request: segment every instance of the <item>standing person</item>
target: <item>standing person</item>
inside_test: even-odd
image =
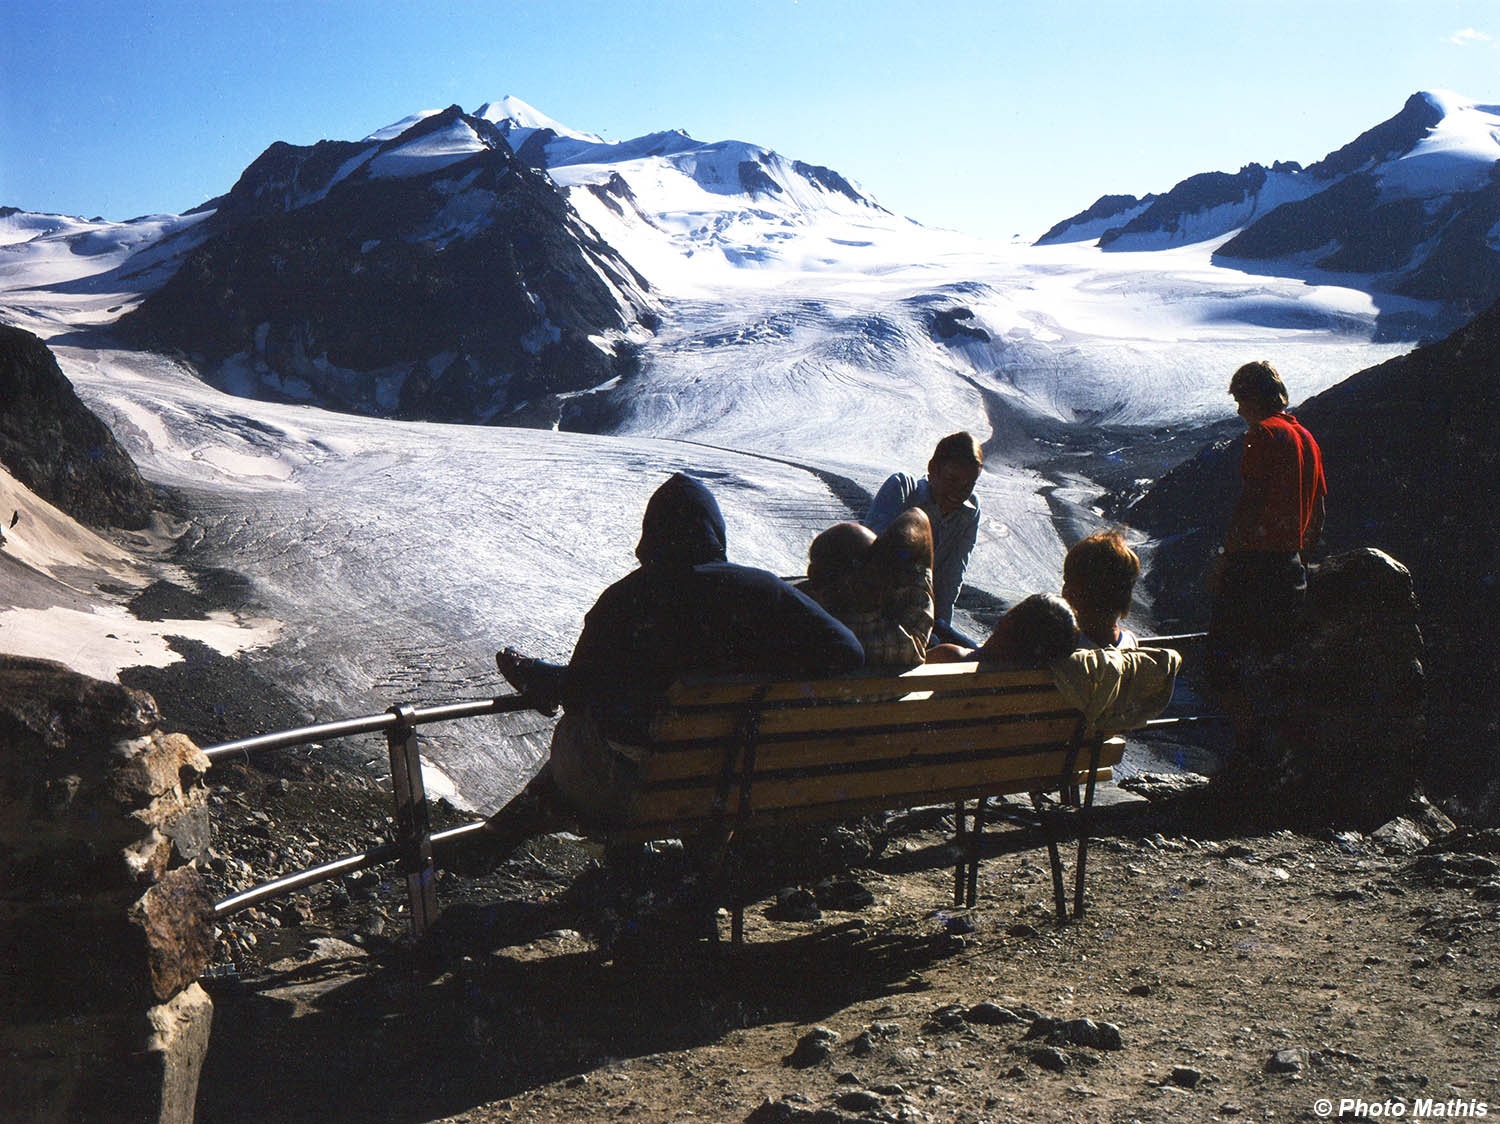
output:
[[[1270,363],[1258,360],[1237,369],[1228,388],[1247,427],[1240,470],[1243,485],[1221,547],[1209,573],[1208,586],[1211,595],[1207,679],[1234,725],[1238,748],[1252,750],[1258,739],[1256,715],[1245,690],[1247,681],[1269,660],[1288,651],[1307,584],[1302,555],[1316,545],[1324,525],[1326,488],[1320,450],[1312,435],[1285,409],[1289,399],[1282,379]]]
[[[983,464],[983,451],[973,435],[962,431],[944,437],[937,445],[927,467],[927,475],[919,479],[904,473],[893,474],[882,484],[862,522],[878,534],[886,530],[905,509],[920,507],[929,518],[934,546],[933,583],[935,622],[932,634],[936,640],[977,647],[977,643],[952,629],[951,617],[976,540],[980,517],[979,503],[973,491]]]

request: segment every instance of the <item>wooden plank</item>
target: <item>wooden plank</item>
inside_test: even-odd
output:
[[[762,709],[757,728],[762,738],[807,732],[830,732],[960,721],[981,721],[1024,715],[1077,714],[1053,685],[1042,688],[1028,688],[1016,693],[988,693],[965,697],[910,697],[897,701],[857,702]],[[664,711],[652,722],[653,745],[684,741],[732,738],[743,716],[742,707],[684,712]]]
[[[970,786],[926,795],[916,800],[901,797],[887,798],[879,797],[833,804],[755,811],[749,818],[747,830],[763,830],[783,825],[825,822],[890,810],[933,805],[952,804],[958,800],[1002,795],[991,788]],[[614,831],[611,835],[624,841],[644,841],[692,834],[705,829],[706,821],[698,818],[673,821],[653,821]],[[1112,769],[1100,768],[1095,781],[1101,783],[1112,779]],[[1086,781],[1086,774],[1080,773],[1072,779],[1081,788]]]
[[[989,784],[967,785],[914,796],[906,793],[877,795],[856,799],[793,807],[752,809],[747,824],[748,831],[789,824],[829,822],[889,810],[932,805],[950,804],[958,800],[1038,791],[1057,792],[1057,777],[1052,777],[1028,786],[1021,782],[999,787]],[[706,807],[698,812],[674,818],[645,820],[610,833],[624,840],[643,841],[694,834],[713,822],[712,809]],[[1095,775],[1096,784],[1111,780],[1114,772],[1109,768],[1101,768]],[[1078,772],[1070,780],[1081,789],[1087,782],[1087,772]]]
[[[895,676],[879,672],[864,672],[836,678],[785,681],[771,684],[765,697],[768,702],[859,697],[897,696],[913,691],[972,689],[990,690],[1053,685],[1054,679],[1048,671],[1000,671],[984,669],[977,663],[921,665]],[[667,702],[673,707],[707,706],[747,702],[765,681],[763,677],[746,676],[698,681],[687,679],[671,686]]]
[[[761,772],[860,762],[919,761],[922,757],[961,751],[990,750],[1066,742],[1075,733],[1079,720],[1075,712],[1067,712],[1051,718],[1005,723],[988,721],[946,727],[848,733],[782,740],[759,740],[756,747],[756,770]],[[717,779],[722,772],[725,754],[731,742],[726,740],[717,744],[652,752],[642,765],[642,783],[701,776]]]
[[[806,776],[758,777],[750,795],[751,807],[767,809],[820,804],[835,804],[878,797],[925,798],[925,794],[973,785],[994,793],[1040,790],[1055,791],[1067,757],[1065,749],[1050,749],[1045,752],[987,758],[967,757],[943,764],[918,764],[874,770],[865,770]],[[643,791],[636,796],[632,818],[642,820],[687,818],[710,815],[718,786],[706,782],[686,789]],[[738,814],[739,788],[735,785],[729,795],[726,813],[731,817]]]

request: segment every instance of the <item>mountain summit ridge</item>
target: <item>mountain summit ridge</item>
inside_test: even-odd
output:
[[[1165,193],[1146,197],[1105,196],[1087,210],[1055,224],[1037,244],[1095,240],[1103,250],[1147,251],[1222,238],[1213,258],[1217,264],[1293,276],[1305,276],[1310,269],[1363,276],[1360,288],[1449,303],[1465,319],[1500,297],[1500,106],[1483,104],[1443,89],[1412,93],[1399,112],[1307,167],[1293,163],[1247,164],[1237,173],[1208,172],[1187,178]]]
[[[496,125],[456,107],[416,115],[402,131],[382,130],[359,142],[321,141],[311,147],[274,143],[248,167],[209,220],[210,238],[189,255],[175,275],[118,324],[136,343],[185,351],[211,382],[237,393],[312,402],[341,409],[431,420],[550,422],[557,396],[599,384],[629,368],[634,346],[650,332],[658,306],[647,282],[579,216],[549,179],[517,160]]]

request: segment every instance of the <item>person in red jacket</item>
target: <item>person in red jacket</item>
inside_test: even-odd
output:
[[[1229,389],[1247,426],[1240,469],[1242,488],[1208,582],[1211,598],[1207,679],[1235,726],[1237,747],[1248,750],[1256,743],[1256,719],[1246,693],[1246,678],[1289,649],[1306,589],[1305,554],[1317,544],[1324,525],[1326,487],[1320,450],[1314,438],[1286,409],[1288,394],[1281,378],[1270,362],[1258,361],[1242,365],[1232,377]]]

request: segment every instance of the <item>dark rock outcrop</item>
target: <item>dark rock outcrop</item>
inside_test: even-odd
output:
[[[971,309],[961,306],[931,311],[928,315],[928,328],[934,338],[945,341],[960,337],[969,338],[988,343],[992,338],[986,330],[973,323],[974,315]]]
[[[1151,205],[1158,196],[1148,194],[1143,198],[1125,194],[1108,194],[1101,197],[1087,209],[1056,224],[1036,241],[1040,245],[1096,239],[1106,230],[1123,226]]]
[[[21,484],[69,515],[92,526],[144,527],[157,500],[107,426],[82,403],[44,342],[30,332],[0,324],[0,461]]]
[[[1463,794],[1461,799],[1499,811],[1500,705],[1492,686],[1500,677],[1500,596],[1500,533],[1493,513],[1500,509],[1500,367],[1500,304],[1446,339],[1356,374],[1294,410],[1321,443],[1329,489],[1326,547],[1376,546],[1409,566],[1428,646],[1430,753],[1421,772],[1434,795]],[[1208,613],[1203,577],[1237,495],[1239,440],[1212,445],[1162,478],[1125,512],[1125,519],[1163,539],[1147,579],[1160,614],[1185,626],[1202,626]]]
[[[653,307],[645,281],[587,226],[548,179],[515,157],[494,125],[454,107],[422,120],[390,140],[273,146],[248,168],[211,221],[215,234],[189,255],[175,275],[118,326],[134,343],[185,352],[212,382],[234,392],[316,403],[349,411],[435,420],[503,422],[526,403],[596,385],[628,369],[634,353],[624,338]],[[423,164],[443,131],[469,136],[473,153]]]
[[[1442,121],[1442,113],[1432,101],[1420,92],[1410,96],[1396,115],[1366,131],[1358,137],[1307,168],[1307,173],[1324,178],[1331,178],[1356,172],[1409,151],[1434,127]]]
[[[1287,657],[1253,675],[1246,689],[1266,723],[1264,742],[1252,763],[1236,762],[1218,779],[1230,783],[1251,781],[1242,803],[1260,802],[1281,820],[1371,831],[1404,812],[1414,793],[1425,733],[1423,645],[1411,576],[1405,567],[1377,549],[1342,552],[1310,570],[1303,636]]]
[[[51,661],[0,655],[0,884],[0,1086],[6,1089],[5,1111],[23,1119],[192,1121],[198,1072],[206,1052],[212,1005],[196,981],[210,962],[214,933],[211,895],[194,864],[208,846],[207,758],[187,737],[160,732],[150,695],[80,676]]]
[[[1181,233],[1187,217],[1221,206],[1253,204],[1254,197],[1266,184],[1267,168],[1253,162],[1234,174],[1219,172],[1200,173],[1182,181],[1166,193],[1158,197],[1141,213],[1122,226],[1109,229],[1100,236],[1098,246],[1106,248],[1128,235],[1159,233],[1173,235]]]

